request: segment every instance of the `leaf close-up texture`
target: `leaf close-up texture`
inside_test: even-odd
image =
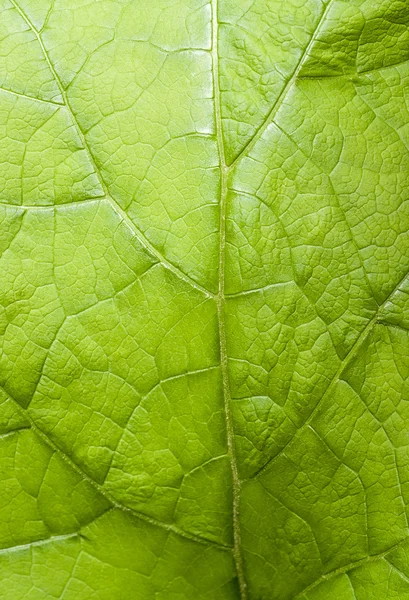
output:
[[[409,600],[409,3],[405,0],[0,0],[0,599],[11,600]]]

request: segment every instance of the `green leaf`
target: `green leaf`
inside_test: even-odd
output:
[[[0,598],[13,600],[409,600],[409,207],[409,4],[399,0],[0,0],[0,273]]]

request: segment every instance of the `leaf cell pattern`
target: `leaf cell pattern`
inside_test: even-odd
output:
[[[0,596],[6,600],[333,600],[409,600],[409,207],[409,5],[402,0],[99,0],[0,0],[0,265],[3,281],[0,292]]]

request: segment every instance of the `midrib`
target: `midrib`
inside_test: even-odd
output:
[[[233,501],[233,555],[237,573],[241,600],[247,600],[247,586],[244,573],[241,545],[239,514],[240,494],[240,481],[238,473],[234,435],[233,420],[231,410],[231,400],[228,370],[225,316],[225,256],[226,234],[226,201],[227,197],[229,168],[226,163],[223,138],[222,132],[218,61],[218,11],[217,0],[212,0],[212,64],[217,143],[220,163],[220,199],[219,208],[220,212],[219,231],[219,280],[218,293],[216,297],[219,335],[221,367],[228,454],[230,458],[232,475]]]
[[[292,74],[259,128],[230,164],[226,162],[222,132],[218,61],[218,0],[211,0],[212,12],[212,63],[217,142],[220,162],[220,216],[219,229],[220,233],[219,254],[219,281],[218,292],[215,297],[217,306],[220,347],[220,356],[228,452],[231,464],[233,488],[233,533],[234,537],[233,554],[238,578],[241,600],[248,600],[247,587],[244,572],[241,544],[239,517],[239,509],[241,484],[238,473],[234,434],[227,360],[227,349],[225,319],[225,256],[226,234],[226,204],[229,174],[244,155],[249,153],[273,119],[282,101],[298,74],[305,58],[314,40],[316,33],[326,16],[331,0],[325,5],[309,43],[302,54]],[[208,297],[214,295],[160,255],[131,220],[127,214],[111,196],[93,154],[69,104],[67,94],[47,53],[39,33],[15,0],[10,1],[37,37],[45,58],[61,92],[64,104],[57,106],[66,106],[72,117],[74,126],[77,130],[84,147],[99,178],[106,197],[114,209],[123,219],[138,238],[141,244],[145,247],[178,277],[184,280],[194,288],[198,289]],[[137,513],[144,520],[151,519]],[[111,501],[118,507],[129,510]],[[160,527],[165,524],[155,521]],[[174,531],[182,535],[180,531]],[[41,432],[45,438],[45,433]]]
[[[241,548],[240,522],[239,517],[241,483],[238,473],[234,434],[228,367],[225,316],[225,257],[226,235],[226,204],[229,174],[244,155],[249,153],[273,119],[284,98],[293,84],[314,41],[317,32],[325,18],[331,4],[331,0],[325,4],[309,41],[281,92],[276,99],[266,117],[255,133],[229,165],[226,161],[222,131],[221,104],[219,81],[218,58],[218,0],[211,0],[212,10],[212,63],[217,142],[220,164],[220,211],[219,234],[220,238],[219,253],[219,286],[216,298],[217,305],[222,378],[228,452],[231,462],[233,489],[233,530],[234,540],[233,553],[238,577],[241,600],[248,600],[247,585],[244,573],[243,558]]]

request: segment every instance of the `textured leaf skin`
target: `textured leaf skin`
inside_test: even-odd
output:
[[[0,273],[0,598],[13,600],[409,600],[409,238],[409,5],[403,0],[87,0],[0,0]]]

